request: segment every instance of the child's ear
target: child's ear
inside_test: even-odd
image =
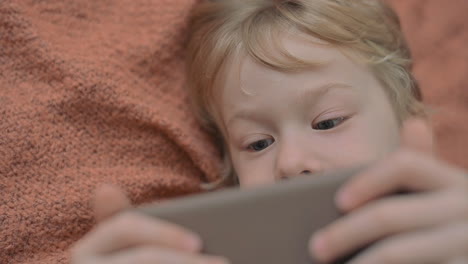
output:
[[[401,142],[402,146],[408,148],[426,153],[432,155],[435,153],[434,138],[432,127],[429,120],[421,118],[412,117],[404,121],[401,130]]]

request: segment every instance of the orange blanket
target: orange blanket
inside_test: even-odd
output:
[[[105,1],[83,0],[20,1],[4,0],[0,5],[0,263],[66,263],[66,251],[72,243],[89,230],[94,223],[89,202],[94,188],[103,183],[112,183],[125,189],[135,204],[157,200],[199,191],[199,184],[217,178],[219,162],[213,144],[196,123],[189,109],[183,89],[183,46],[187,14],[196,0],[119,0]],[[460,165],[468,167],[468,125],[465,121],[468,111],[468,90],[464,89],[468,84],[468,51],[464,48],[468,42],[468,23],[465,18],[468,2],[464,0],[391,0],[402,17],[403,24],[416,59],[415,71],[428,103],[440,110],[435,117],[435,126],[442,156]]]
[[[434,110],[433,119],[438,151],[441,158],[468,169],[468,51],[468,20],[466,16],[468,12],[468,1],[462,0],[441,1],[437,0],[387,0],[393,5],[400,17],[403,29],[406,34],[415,62],[413,71],[422,89],[426,103]]]
[[[187,99],[183,91],[183,47],[186,25],[185,19],[195,0],[141,1],[128,0],[96,1],[92,0],[16,1],[0,1],[0,194],[0,263],[53,263],[66,262],[64,251],[94,224],[89,201],[95,187],[103,183],[112,183],[125,189],[136,204],[198,191],[200,182],[213,180],[218,172],[217,154],[209,139],[196,123],[187,104]]]

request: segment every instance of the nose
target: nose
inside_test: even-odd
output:
[[[283,144],[280,148],[277,154],[276,161],[276,175],[277,180],[282,180],[301,175],[306,175],[320,173],[323,169],[323,163],[320,157],[311,151],[307,149],[308,146],[297,144]]]

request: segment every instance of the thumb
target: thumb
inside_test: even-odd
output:
[[[421,118],[411,118],[405,121],[404,121],[401,132],[401,140],[402,146],[407,148],[425,153],[430,155],[434,154],[434,138],[431,127],[428,120],[425,120]]]
[[[123,210],[127,209],[131,207],[130,201],[124,192],[120,188],[110,185],[103,185],[96,190],[93,203],[94,203],[94,213],[96,218],[98,222],[110,217]]]

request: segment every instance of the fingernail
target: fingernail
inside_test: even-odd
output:
[[[317,232],[313,237],[312,242],[310,246],[310,250],[313,255],[314,258],[319,261],[324,262],[327,260],[327,247],[325,239],[321,232]]]
[[[185,241],[185,246],[190,250],[195,252],[201,250],[202,246],[202,242],[200,238],[196,235],[191,235],[190,237],[189,235]]]

